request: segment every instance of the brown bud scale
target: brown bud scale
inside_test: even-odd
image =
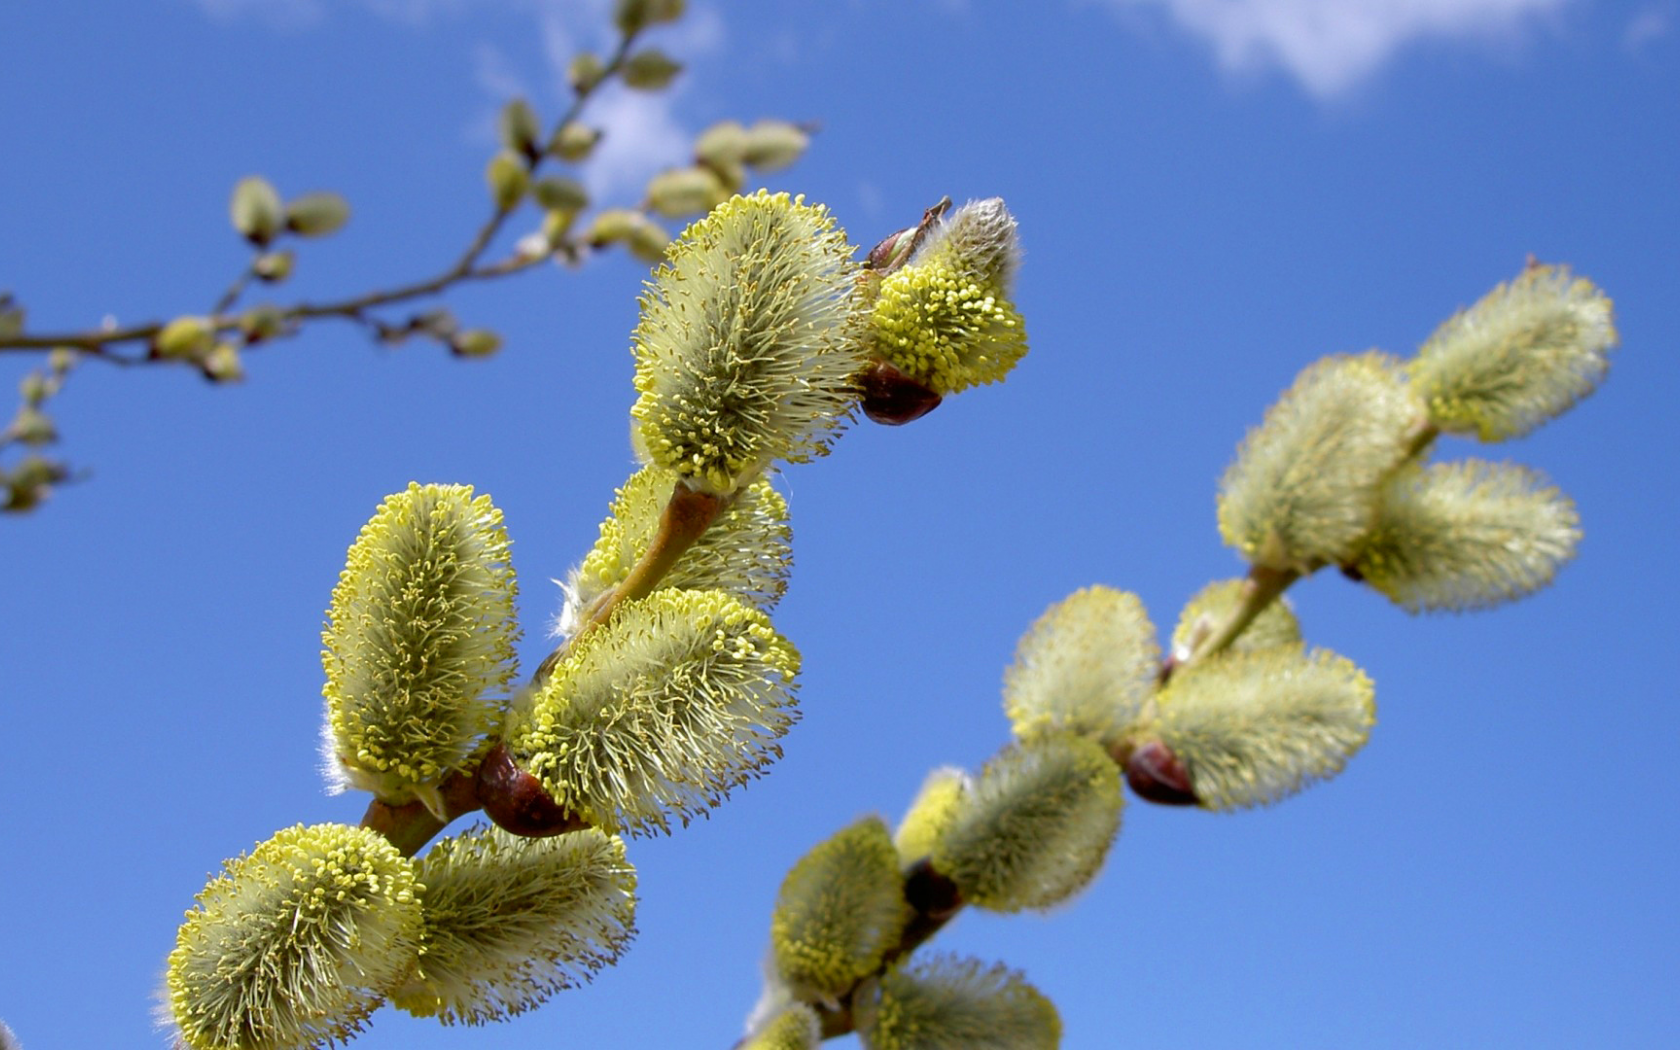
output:
[[[884,361],[873,361],[859,375],[860,403],[864,413],[871,421],[886,425],[901,425],[919,419],[942,403],[942,396],[906,375],[894,365]]]
[[[584,823],[554,801],[538,779],[530,773],[520,768],[503,744],[497,743],[486,755],[479,767],[475,785],[477,798],[487,816],[497,825],[510,833],[526,837],[545,837],[583,828]]]
[[[1143,744],[1133,751],[1126,764],[1125,772],[1128,785],[1142,799],[1164,805],[1200,805],[1200,800],[1195,793],[1188,772],[1176,754],[1162,742],[1157,740]]]

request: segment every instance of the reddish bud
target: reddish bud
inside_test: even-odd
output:
[[[1127,783],[1138,797],[1155,803],[1167,805],[1199,805],[1200,801],[1194,792],[1188,772],[1175,753],[1160,741],[1150,741],[1135,749],[1126,764],[1125,772]]]
[[[942,396],[906,375],[893,364],[883,361],[874,361],[865,367],[859,378],[861,406],[865,415],[874,422],[886,425],[899,425],[911,422],[927,414],[941,403]]]
[[[936,920],[948,919],[962,907],[964,902],[959,889],[954,881],[934,869],[930,861],[925,858],[911,865],[905,874],[905,901],[920,914]]]
[[[479,767],[475,783],[476,796],[487,816],[497,825],[510,833],[526,837],[545,837],[579,829],[584,826],[576,817],[555,802],[537,778],[519,767],[504,745],[498,743],[486,755]]]

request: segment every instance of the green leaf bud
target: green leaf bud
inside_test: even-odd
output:
[[[809,134],[798,125],[778,120],[761,120],[746,131],[738,159],[744,164],[765,171],[777,170],[789,166],[801,157],[809,144]]]
[[[664,261],[667,249],[671,242],[670,234],[661,226],[638,214],[626,240],[626,247],[632,256],[651,265]]]
[[[245,372],[238,347],[234,343],[223,341],[215,344],[199,364],[204,377],[215,383],[225,383],[242,381],[245,377]]]
[[[323,191],[307,193],[295,198],[286,205],[285,217],[287,229],[301,236],[310,237],[326,236],[336,232],[346,224],[350,214],[348,202],[337,193]]]
[[[1008,748],[987,763],[959,815],[940,837],[932,857],[934,868],[955,882],[966,900],[986,909],[1003,912],[1048,908],[1073,896],[1095,876],[1119,827],[1123,804],[1119,769],[1099,744],[1087,738],[1046,736]]]
[[[1560,414],[1593,391],[1608,369],[1608,353],[1617,343],[1611,301],[1587,279],[1573,277],[1567,267],[1534,265],[1508,284],[1500,285],[1467,311],[1459,311],[1433,334],[1410,365],[1410,377],[1419,397],[1427,406],[1430,420],[1444,431],[1477,435],[1484,442],[1518,437]]]
[[[953,767],[942,767],[929,774],[895,831],[894,844],[902,863],[908,865],[932,855],[941,837],[963,810],[971,780],[963,770]]]
[[[695,156],[698,161],[709,166],[741,163],[746,149],[747,133],[742,124],[734,120],[726,120],[710,126],[697,137],[695,145]]]
[[[622,67],[622,75],[625,85],[633,89],[647,91],[660,90],[667,86],[684,67],[658,49],[648,48],[630,56]]]
[[[278,283],[284,281],[291,275],[295,261],[295,253],[290,249],[283,249],[260,254],[252,262],[252,273],[263,282]]]
[[[521,202],[529,187],[529,173],[525,163],[518,154],[505,150],[493,156],[487,166],[485,175],[495,207],[502,212],[511,211]]]
[[[1419,410],[1409,395],[1395,361],[1386,355],[1374,352],[1356,356],[1331,356],[1311,365],[1267,412],[1261,425],[1248,433],[1220,483],[1218,518],[1222,537],[1252,562],[1275,569],[1305,571],[1345,561],[1373,522],[1381,484],[1407,453],[1407,430],[1416,422]]]
[[[1027,740],[1050,733],[1072,732],[1113,744],[1137,723],[1142,707],[1153,696],[1160,665],[1159,645],[1140,598],[1130,593],[1099,586],[1081,590],[1050,607],[1018,643],[1015,660],[1005,674],[1004,707],[1018,739]]]
[[[485,734],[501,720],[501,705],[489,696],[507,690],[515,673],[513,644],[518,634],[513,615],[516,585],[501,515],[487,496],[474,497],[472,487],[411,484],[407,490],[387,497],[349,550],[346,566],[334,590],[323,637],[326,713],[322,748],[325,772],[337,791],[353,785],[396,805],[417,798],[435,807],[438,785],[449,772],[465,768]]]
[[[979,960],[940,955],[907,969],[893,970],[882,977],[876,999],[861,1010],[860,1036],[867,1050],[1055,1050],[1060,1045],[1061,1021],[1053,1004],[1019,974],[1000,964],[987,965]]]
[[[1352,661],[1323,650],[1304,651],[1295,644],[1261,650],[1229,651],[1179,669],[1158,697],[1156,732],[1187,772],[1195,796],[1207,809],[1228,810],[1277,802],[1315,782],[1333,777],[1366,741],[1375,719],[1372,682]]]
[[[668,831],[672,815],[684,823],[717,803],[780,756],[778,740],[797,717],[792,705],[799,655],[761,612],[722,592],[665,590],[619,605],[607,622],[579,635],[509,734],[508,745],[522,766],[540,779],[554,801],[598,827],[638,834]]]
[[[280,335],[285,328],[285,317],[279,308],[271,304],[261,304],[246,311],[239,319],[239,328],[248,343],[254,343]]]
[[[762,191],[750,197],[735,197],[689,227],[672,247],[641,299],[641,318],[634,335],[638,399],[631,412],[650,458],[684,475],[699,489],[728,495],[776,460],[803,461],[822,453],[856,398],[852,378],[862,361],[850,333],[854,271],[847,242],[824,208],[804,205],[802,199]]]
[[[1559,567],[1573,557],[1581,532],[1574,504],[1537,471],[1520,466],[1471,460],[1402,471],[1387,486],[1377,523],[1352,564],[1363,580],[1410,611],[1480,609],[1525,596],[1550,583]]]
[[[885,824],[876,816],[860,820],[816,846],[796,863],[783,880],[771,923],[772,962],[780,979],[803,996],[839,997],[861,978],[878,970],[888,951],[896,946],[910,917],[897,855]]]
[[[499,333],[486,329],[469,329],[455,333],[450,340],[450,348],[455,355],[461,357],[478,358],[492,356],[501,348],[503,340]]]
[[[556,176],[546,176],[536,181],[531,188],[532,196],[541,207],[547,210],[574,213],[580,212],[588,206],[589,200],[587,191],[582,184],[573,179]]]
[[[9,474],[0,472],[0,482],[5,500],[0,506],[0,511],[15,513],[30,510],[37,506],[51,493],[51,487],[69,478],[69,471],[64,463],[33,454],[22,457]]]
[[[53,349],[49,352],[48,363],[49,370],[56,376],[61,377],[69,372],[78,362],[80,358],[80,352],[74,348],[61,346]]]
[[[414,866],[383,837],[370,829],[326,824],[282,830],[247,855],[225,863],[223,872],[198,895],[196,908],[188,912],[167,963],[164,1011],[192,1050],[281,1050],[349,1039],[388,992],[412,970],[420,955],[422,913]]]
[[[569,121],[556,130],[548,146],[549,154],[560,160],[570,163],[580,162],[588,157],[601,137],[601,131],[576,121]]]
[[[166,359],[199,359],[209,352],[215,342],[215,331],[209,318],[196,316],[183,316],[170,321],[153,337],[152,346],[153,356]]]
[[[755,1027],[734,1050],[817,1050],[822,1040],[820,1022],[813,1008],[801,1003],[790,1003]]]
[[[1173,657],[1181,661],[1187,659],[1202,641],[1230,617],[1242,600],[1244,580],[1229,579],[1208,584],[1184,606],[1172,636]],[[1298,622],[1286,599],[1280,598],[1269,603],[1227,647],[1235,651],[1254,650],[1301,643],[1301,636]]]
[[[19,394],[25,405],[31,407],[40,405],[56,392],[56,384],[46,376],[38,372],[30,372],[24,376],[19,385]]]
[[[279,195],[268,181],[258,176],[250,176],[240,180],[235,187],[230,200],[230,219],[235,230],[258,247],[266,246],[281,229],[285,217]]]
[[[590,245],[597,248],[628,241],[642,219],[639,213],[628,209],[609,209],[599,212],[593,219],[584,238]]]
[[[504,105],[498,114],[498,137],[507,149],[534,160],[540,153],[538,142],[542,132],[540,121],[530,103],[525,98],[514,98]]]
[[[0,339],[7,339],[15,337],[21,334],[25,326],[26,313],[24,308],[13,306],[9,297],[0,297]]]
[[[599,57],[591,52],[584,51],[577,54],[568,63],[567,78],[574,91],[580,95],[590,92],[600,83],[606,72],[606,67]]]
[[[617,0],[614,16],[614,21],[622,33],[628,36],[641,31],[649,26],[676,20],[682,15],[686,6],[686,0]]]
[[[58,433],[52,419],[34,405],[25,403],[1,436],[28,446],[37,447],[55,442],[58,438]]]
[[[658,214],[673,217],[709,211],[729,198],[717,175],[706,166],[667,170],[656,176],[649,182],[647,190],[649,206]]]
[[[722,590],[768,613],[785,592],[792,559],[787,503],[767,479],[761,478],[742,488],[694,544],[665,572],[660,586],[686,590]],[[584,611],[627,578],[658,532],[661,516],[679,480],[674,472],[650,464],[631,476],[616,493],[608,516],[601,524],[596,543],[568,580],[566,607],[560,618],[561,633],[570,634],[581,624]]]
[[[537,1006],[556,992],[582,984],[601,968],[613,964],[634,935],[635,871],[626,858],[622,840],[592,829],[545,838],[521,838],[495,828],[481,826],[438,842],[419,860],[419,877],[423,884],[425,952],[418,970],[392,996],[393,1004],[415,1016],[435,1016],[444,1024],[500,1021]]]

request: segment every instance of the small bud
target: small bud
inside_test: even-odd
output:
[[[227,342],[219,342],[209,352],[200,364],[201,370],[206,378],[213,382],[220,383],[241,381],[246,377],[238,350],[234,344]]]
[[[644,262],[655,264],[664,261],[667,247],[671,240],[670,234],[662,227],[639,216],[639,220],[630,232],[626,245],[632,256]]]
[[[502,338],[496,333],[487,329],[469,329],[457,333],[450,341],[451,350],[457,356],[474,358],[491,356],[499,350],[502,344]]]
[[[686,0],[618,0],[614,16],[615,23],[624,35],[636,34],[649,26],[675,20],[682,15],[686,5]]]
[[[524,98],[515,98],[506,103],[500,112],[498,122],[498,132],[501,141],[506,148],[534,160],[539,153],[538,142],[541,132],[539,119],[529,103]]]
[[[912,864],[930,855],[943,834],[959,814],[970,786],[970,779],[962,770],[952,767],[942,767],[929,774],[894,833],[894,844],[903,863]]]
[[[581,823],[570,812],[556,803],[537,778],[519,767],[502,743],[497,743],[486,755],[478,767],[475,783],[476,798],[482,804],[485,814],[497,825],[510,833],[524,837],[546,837],[577,829]]]
[[[563,210],[550,210],[545,212],[540,231],[536,236],[540,243],[539,250],[532,254],[546,254],[561,246],[575,219],[576,213]]]
[[[459,321],[448,308],[439,307],[424,311],[409,320],[409,330],[446,342],[451,340],[459,329]]]
[[[11,338],[20,334],[24,328],[25,312],[21,307],[12,306],[9,299],[0,299],[0,338]]]
[[[600,58],[591,52],[580,52],[570,61],[567,71],[567,77],[574,91],[581,95],[591,91],[598,85],[605,73],[605,67]]]
[[[274,337],[282,332],[284,327],[284,316],[279,308],[271,304],[262,304],[248,310],[239,318],[238,325],[248,345]]]
[[[18,462],[9,475],[0,474],[0,485],[4,486],[5,501],[0,510],[8,512],[20,512],[32,509],[49,496],[52,486],[69,478],[69,470],[63,463],[37,455],[29,455]]]
[[[885,425],[902,425],[920,418],[939,406],[943,399],[941,395],[906,375],[894,365],[885,361],[871,361],[860,374],[860,405],[865,415],[874,422]]]
[[[1160,741],[1149,741],[1133,751],[1125,766],[1126,781],[1136,795],[1148,801],[1166,805],[1200,805],[1200,800],[1195,793],[1187,770],[1174,752]]]
[[[647,191],[649,205],[654,212],[672,218],[709,211],[727,199],[728,195],[715,172],[703,166],[664,171],[649,182]]]
[[[79,359],[79,352],[73,348],[60,346],[50,351],[48,359],[48,368],[57,376],[66,375],[75,365]]]
[[[152,352],[154,357],[168,359],[186,359],[199,358],[211,351],[214,341],[214,332],[208,318],[196,316],[183,316],[170,321],[153,337]]]
[[[20,382],[19,391],[21,398],[26,405],[32,406],[39,405],[56,392],[50,380],[39,372],[32,372],[25,375]]]
[[[266,180],[258,176],[248,176],[237,183],[230,201],[230,217],[233,227],[250,242],[260,247],[267,245],[279,231],[283,220],[283,211],[280,199],[273,186]]]
[[[740,158],[746,165],[768,171],[783,168],[798,160],[810,143],[808,133],[796,125],[785,121],[765,120],[756,123],[747,131]]]
[[[642,221],[639,213],[625,209],[609,209],[596,214],[584,239],[593,247],[597,248],[628,241],[636,227]]]
[[[290,277],[295,260],[295,254],[290,248],[261,254],[252,263],[252,273],[261,280],[270,283],[278,283]]]
[[[588,157],[601,137],[601,131],[576,121],[569,121],[557,130],[548,145],[548,153],[558,159],[570,163],[576,163]]]
[[[332,234],[345,225],[349,217],[349,207],[343,196],[330,192],[315,192],[299,196],[287,204],[285,217],[287,229],[301,236],[314,237]]]
[[[39,446],[52,443],[58,439],[56,428],[50,418],[32,405],[24,405],[7,428],[4,435],[22,444],[30,446]]]
[[[507,212],[516,207],[525,195],[529,187],[529,173],[524,161],[515,153],[505,150],[492,157],[487,167],[485,176],[495,205],[500,212]]]
[[[702,165],[714,174],[728,195],[738,194],[746,183],[746,169],[739,161],[716,160],[718,161],[701,161]]]
[[[908,259],[917,241],[916,235],[922,226],[904,228],[883,239],[866,254],[865,268],[886,274],[901,268]]]
[[[700,134],[696,141],[695,148],[696,159],[709,166],[721,164],[739,164],[742,160],[746,145],[747,130],[737,121],[727,120],[713,125]]]
[[[532,196],[541,207],[549,211],[580,212],[589,205],[589,197],[587,191],[581,183],[573,179],[556,176],[547,176],[535,181],[531,188]]]
[[[684,67],[659,50],[650,48],[632,55],[624,64],[622,75],[625,85],[636,90],[650,91],[664,89]]]

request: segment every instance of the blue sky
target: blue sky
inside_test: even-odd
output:
[[[807,159],[766,181],[826,204],[868,246],[939,198],[1003,195],[1019,219],[1027,254],[1017,289],[1033,350],[1007,383],[960,396],[911,428],[854,427],[826,460],[787,471],[797,569],[776,623],[803,651],[802,718],[769,776],[672,838],[631,843],[642,886],[638,941],[620,965],[511,1024],[452,1031],[384,1009],[358,1044],[369,1047],[729,1047],[754,999],[776,885],[801,852],[865,812],[897,817],[929,768],[979,765],[1008,739],[998,688],[1018,637],[1049,603],[1093,582],[1137,591],[1162,629],[1203,583],[1242,571],[1214,528],[1214,487],[1238,440],[1297,371],[1321,355],[1377,347],[1408,354],[1450,313],[1519,271],[1527,255],[1570,264],[1614,297],[1622,340],[1605,387],[1565,417],[1502,449],[1446,441],[1440,450],[1538,466],[1578,502],[1587,537],[1554,586],[1529,600],[1479,615],[1414,617],[1338,577],[1312,578],[1291,594],[1308,640],[1353,658],[1377,681],[1378,729],[1342,777],[1268,810],[1225,816],[1131,804],[1105,872],[1083,896],[1043,917],[965,915],[932,946],[1018,967],[1061,1008],[1068,1047],[1664,1047],[1680,1027],[1675,641],[1680,285],[1680,5],[1671,0],[994,0],[694,3],[689,19],[653,39],[690,65],[669,95],[602,99],[607,152],[582,173],[602,201],[625,204],[709,122],[775,116],[822,123]],[[0,863],[0,1015],[29,1050],[159,1046],[150,1001],[182,912],[219,862],[292,823],[358,819],[362,799],[326,796],[316,766],[322,613],[346,548],[381,498],[413,480],[471,482],[505,510],[521,580],[527,666],[539,659],[560,576],[586,551],[613,490],[629,470],[630,336],[644,266],[613,253],[451,295],[460,317],[506,336],[498,358],[461,363],[426,345],[379,349],[352,327],[326,325],[248,358],[244,385],[213,389],[183,370],[83,366],[53,405],[66,457],[92,474],[31,517],[0,519],[0,790],[8,801]],[[355,217],[336,239],[306,244],[282,300],[327,298],[425,275],[453,260],[486,212],[481,173],[501,99],[521,91],[549,118],[565,99],[559,69],[577,46],[603,47],[606,4],[532,0],[18,0],[0,7],[0,279],[45,331],[203,311],[246,260],[225,219],[228,189],[259,172],[290,194],[325,187],[345,194]],[[37,361],[8,352],[0,360],[7,390]]]

